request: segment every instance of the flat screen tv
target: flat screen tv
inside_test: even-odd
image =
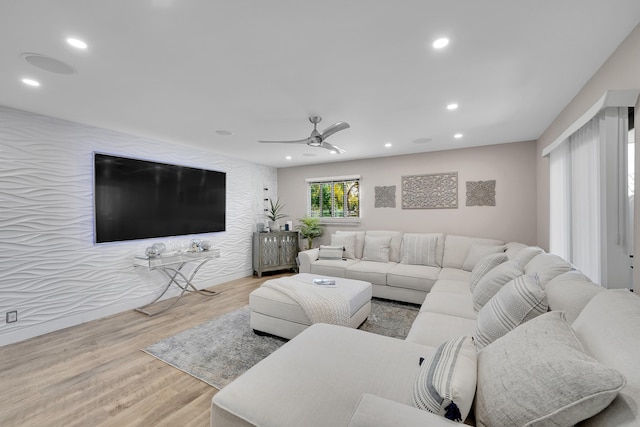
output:
[[[94,193],[95,243],[102,243],[161,237],[165,237],[224,231],[226,220],[226,173],[216,171],[121,157],[94,152]]]

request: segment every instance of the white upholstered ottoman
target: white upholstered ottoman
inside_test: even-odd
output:
[[[371,310],[372,285],[368,282],[343,278],[337,278],[304,273],[299,275],[278,279],[273,279],[266,282],[259,288],[250,293],[249,304],[251,311],[250,324],[254,331],[270,334],[289,339],[293,338],[313,323],[312,318],[319,318],[314,307],[309,307],[309,299],[321,306],[316,308],[325,309],[331,308],[342,300],[344,304],[339,322],[334,322],[330,320],[319,320],[323,323],[336,323],[353,328],[360,326],[367,318]],[[325,288],[313,284],[313,280],[321,278],[335,280],[336,288]],[[283,293],[283,284],[293,288],[289,291]],[[299,294],[304,297],[300,301]]]

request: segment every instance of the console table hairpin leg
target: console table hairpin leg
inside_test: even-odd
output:
[[[161,293],[151,302],[145,305],[135,309],[135,310],[151,317],[166,311],[175,305],[187,291],[197,293],[206,296],[213,296],[218,294],[218,292],[205,289],[200,290],[195,287],[192,282],[193,279],[201,267],[213,258],[206,258],[201,261],[188,278],[182,272],[183,267],[190,262],[194,262],[197,260],[192,260],[181,262],[177,267],[163,266],[150,267],[150,270],[158,270],[165,274],[169,280]],[[157,302],[168,290],[173,283],[181,289],[180,294],[173,302],[163,309],[153,312],[146,310],[151,306]],[[179,282],[176,278],[182,278],[183,283]]]

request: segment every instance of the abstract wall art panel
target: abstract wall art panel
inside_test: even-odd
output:
[[[396,185],[392,186],[375,186],[375,208],[396,208]]]
[[[495,190],[496,180],[489,180],[485,181],[466,181],[466,206],[496,206],[495,198],[496,192]]]
[[[445,173],[403,176],[402,179],[402,209],[452,209],[458,207],[458,172]]]

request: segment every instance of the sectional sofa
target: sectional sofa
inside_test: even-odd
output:
[[[343,246],[343,258],[331,259],[333,251],[320,248],[300,253],[300,272],[371,281],[374,296],[421,303],[420,311],[405,341],[323,323],[311,326],[215,395],[212,402],[211,426],[453,426],[456,420],[479,426],[547,425],[640,426],[640,298],[627,290],[607,290],[592,282],[560,257],[517,243],[440,234],[420,234],[379,231],[337,232],[328,246]]]

